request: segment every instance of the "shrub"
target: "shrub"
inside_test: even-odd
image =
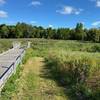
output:
[[[51,67],[49,67],[51,70],[53,74],[58,80],[59,78],[59,80],[62,84],[66,86],[70,86],[72,90],[73,91],[74,91],[77,96],[80,97],[85,97],[89,99],[90,98],[96,100],[94,99],[99,99],[100,95],[99,97],[100,89],[100,62],[99,60],[100,56],[96,56],[99,54],[86,53],[74,52],[68,52],[62,51],[64,52],[53,52],[46,58],[47,64]],[[96,95],[98,96],[95,96]]]

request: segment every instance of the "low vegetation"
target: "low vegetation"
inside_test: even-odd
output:
[[[16,92],[16,91],[18,87],[17,83],[18,85],[18,81],[17,80],[16,82],[17,78],[18,80],[21,75],[20,71],[21,72],[22,71],[22,67],[23,66],[19,65],[16,70],[16,74],[14,74],[10,77],[8,81],[5,85],[1,93],[1,95],[0,100],[11,100],[12,96],[13,93]]]
[[[31,46],[32,48],[34,53],[32,54],[35,56],[42,56],[43,57],[49,55],[47,54],[53,50],[55,50],[62,51],[60,50],[73,51],[88,52],[92,52],[90,53],[95,52],[100,52],[100,44],[98,43],[83,42],[81,41],[73,41],[67,40],[69,41],[61,40],[54,40],[40,39],[35,39],[31,40],[32,44],[31,42]]]
[[[71,90],[72,94],[76,95],[77,99],[76,100],[80,99],[87,100],[85,99],[92,100],[99,100],[100,96],[99,93],[100,95],[100,63],[99,58],[100,60],[100,55],[97,53],[87,53],[75,52],[71,52],[61,51],[59,52],[55,51],[57,52],[53,52],[48,56],[47,56],[46,60],[47,64],[53,75],[63,86],[64,84],[64,87],[72,89]]]
[[[16,73],[11,76],[8,80],[8,81],[5,85],[2,91],[1,90],[1,95],[0,100],[11,100],[13,98],[12,94],[18,92],[17,90],[19,81],[18,79],[21,77],[21,73],[23,69],[23,64],[25,64],[25,63],[28,59],[27,55],[30,53],[28,51],[22,61],[22,63],[20,66],[19,64],[16,70]],[[29,51],[30,51],[30,50],[29,49]]]
[[[59,84],[60,82],[66,88],[69,88],[69,92],[67,89],[66,90],[71,98],[72,100],[72,97],[77,100],[77,99],[81,99],[85,100],[86,99],[95,100],[99,100],[100,96],[99,97],[100,91],[100,60],[99,62],[100,56],[100,44],[98,43],[81,42],[77,41],[64,41],[52,40],[34,39],[36,40],[32,40],[33,55],[38,57],[41,56],[45,58],[46,58],[46,62],[48,66],[47,66],[50,70],[49,74],[50,73],[52,73],[52,76],[57,79]]]
[[[0,39],[0,53],[1,53],[9,49],[10,48],[12,48],[12,44],[11,40],[8,40]]]
[[[28,99],[33,100],[35,99],[38,100],[49,98],[48,100],[95,100],[99,100],[100,96],[100,48],[100,44],[98,43],[86,42],[74,40],[74,41],[69,40],[65,40],[37,39],[22,39],[20,40],[23,44],[24,43],[29,40],[31,41],[31,48],[27,49],[27,53],[23,60],[23,63],[22,70],[18,70],[19,74],[21,71],[21,74],[17,76],[18,77],[12,79],[13,76],[9,79],[2,92],[2,93],[1,97],[5,98],[2,100],[10,100],[6,98],[14,98],[14,100],[18,100],[19,99],[15,97],[20,97],[24,100]],[[18,85],[14,85],[17,83],[18,81]],[[24,89],[23,85],[24,86],[26,87]],[[24,71],[23,69],[27,69]]]

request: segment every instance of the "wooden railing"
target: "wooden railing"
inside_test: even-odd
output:
[[[16,68],[22,61],[22,59],[25,54],[25,49],[23,49],[21,48],[22,51],[18,56],[14,62],[11,62],[10,66],[4,66],[7,67],[6,71],[4,71],[2,75],[0,77],[0,91],[1,91],[5,84],[9,78],[9,76],[10,78],[12,74],[16,72]],[[9,49],[11,50],[4,52],[6,53],[0,54],[0,56],[6,55],[4,54],[8,53],[10,53],[8,52],[15,49]],[[20,50],[20,49],[19,48],[19,50]],[[6,60],[5,61],[6,63]],[[0,65],[0,67],[1,67],[1,66]]]

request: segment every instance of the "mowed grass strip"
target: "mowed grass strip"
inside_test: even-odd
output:
[[[22,74],[22,75],[19,80],[20,80],[19,84],[18,91],[15,95],[14,93],[13,96],[12,100],[67,100],[67,98],[63,92],[63,88],[59,87],[54,80],[52,80],[48,78],[46,78],[47,74],[45,76],[45,71],[48,71],[45,68],[44,58],[38,57],[34,57],[30,58],[24,66],[24,68]]]

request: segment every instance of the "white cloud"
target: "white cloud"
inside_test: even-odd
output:
[[[76,14],[77,15],[81,13],[82,10],[83,12],[83,9],[77,9],[73,7],[69,6],[63,6],[60,10],[56,10],[57,13],[58,11],[58,13],[66,15],[67,14]]]
[[[29,22],[32,24],[36,24],[38,22],[34,21]]]
[[[91,0],[89,1],[95,2],[96,6],[96,7],[100,7],[100,0]]]
[[[51,28],[54,26],[51,24],[48,26]]]
[[[33,1],[32,0],[31,5],[36,6],[40,6],[42,3],[39,1]]]
[[[2,10],[0,10],[0,18],[4,18],[8,17],[8,16],[7,12],[6,12]]]
[[[96,26],[100,25],[100,21],[97,21],[91,24],[94,26]]]
[[[100,7],[100,0],[97,0],[96,5],[98,7]]]
[[[7,2],[4,0],[0,0],[0,5],[5,4]]]

